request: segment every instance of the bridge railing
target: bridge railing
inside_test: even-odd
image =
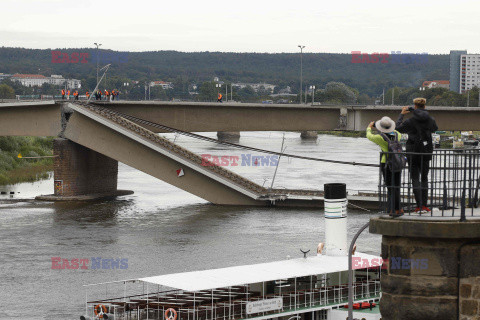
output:
[[[400,172],[393,173],[389,168],[389,162],[394,153],[380,152],[379,185],[379,199],[381,211],[395,214],[404,211],[407,215],[418,214],[436,217],[458,217],[463,221],[469,216],[480,215],[479,205],[480,171],[480,149],[435,149],[432,154],[405,152],[400,154],[406,161],[406,167]],[[384,165],[380,162],[385,155],[386,159]]]

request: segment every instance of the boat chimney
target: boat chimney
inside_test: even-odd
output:
[[[325,225],[325,251],[326,255],[335,256],[345,256],[348,254],[347,235],[347,209],[346,188],[346,184],[342,183],[332,183],[328,184],[324,184],[324,203]]]

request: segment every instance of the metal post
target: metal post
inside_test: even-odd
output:
[[[461,222],[465,222],[466,220],[465,212],[466,206],[466,183],[467,173],[466,175],[467,169],[467,158],[465,152],[464,154],[464,164],[463,171],[464,169],[463,176],[463,189],[461,203],[461,215],[460,220]]]
[[[395,86],[392,90],[392,107],[394,104],[394,92]]]
[[[295,287],[294,296],[294,309],[297,310],[297,278],[295,277],[294,283]]]
[[[303,50],[305,47],[306,46],[298,45],[301,51],[301,65],[300,72],[301,70],[300,79],[300,104],[302,104],[302,100],[303,82]]]
[[[109,64],[107,65],[100,70],[106,69],[105,70],[105,71],[101,78],[100,79],[100,83],[105,75],[106,77],[106,74],[111,64]],[[97,91],[98,87],[99,87],[99,83],[98,82],[94,90],[93,91],[93,92]],[[90,102],[90,99],[94,96],[92,95],[94,94],[90,95],[90,97],[87,102]]]
[[[97,62],[96,71],[97,83],[98,85],[99,69],[99,46],[103,45],[101,44],[94,43],[95,46],[96,44],[97,50]]]
[[[357,239],[364,230],[369,226],[369,222],[362,227],[361,227],[355,235],[351,242],[348,253],[348,308],[348,320],[353,320],[353,280],[352,259],[352,254],[355,243]]]
[[[313,84],[312,89],[312,107],[314,104],[314,97],[315,91],[315,87]]]
[[[469,96],[470,90],[467,90],[467,109],[469,106],[469,98],[470,94]]]
[[[225,102],[228,102],[228,86],[226,83],[225,90],[226,88]]]
[[[382,105],[385,105],[385,90],[383,87],[382,100]]]
[[[274,182],[276,175],[279,164],[280,163],[281,155],[280,155],[278,160],[277,165],[274,172],[270,189],[274,188],[273,187]],[[285,134],[283,134],[283,136],[281,148],[281,151],[282,155],[285,150],[283,147],[284,146]]]

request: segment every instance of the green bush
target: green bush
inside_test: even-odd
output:
[[[19,159],[17,154],[21,153],[23,157],[28,157],[49,156],[53,154],[53,138],[47,137],[0,137],[0,185],[22,182],[31,182],[43,179],[48,178],[48,171],[53,170],[53,158],[26,159]]]

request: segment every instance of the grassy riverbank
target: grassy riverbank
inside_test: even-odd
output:
[[[0,185],[14,184],[24,182],[33,182],[39,180],[49,178],[48,172],[53,170],[53,158],[33,159],[18,159],[19,152],[24,157],[51,156],[53,153],[53,138],[45,137],[0,137]]]

